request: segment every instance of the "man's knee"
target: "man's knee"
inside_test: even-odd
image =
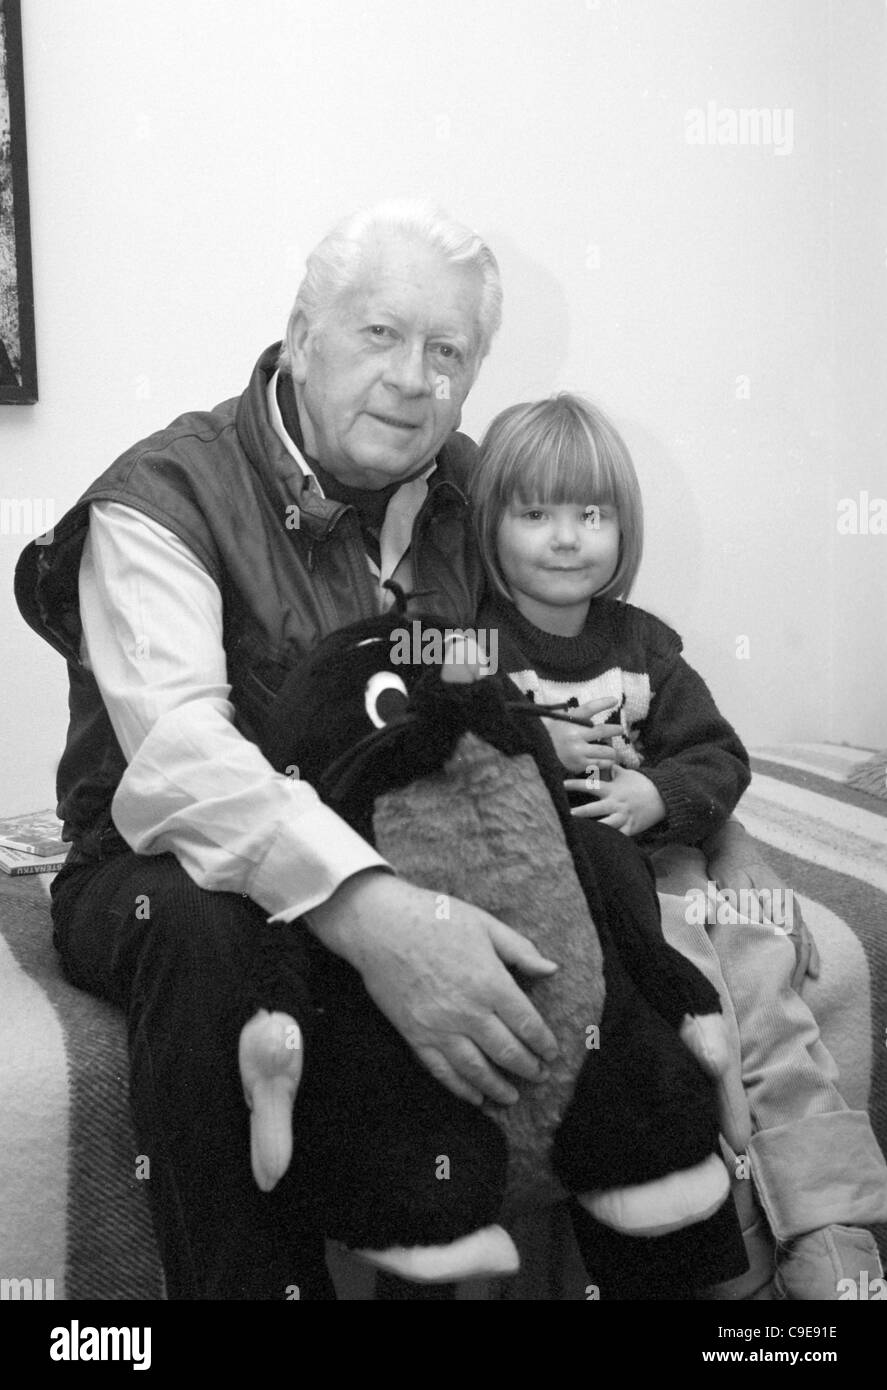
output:
[[[56,905],[57,936],[66,970],[75,984],[126,1006],[134,984],[143,992],[150,980],[154,989],[163,979],[175,987],[197,973],[206,991],[214,976],[236,978],[243,975],[251,941],[266,915],[245,895],[208,891],[197,886],[172,854],[145,857],[127,853],[100,865]]]

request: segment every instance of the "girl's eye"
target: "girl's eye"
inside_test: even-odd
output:
[[[373,674],[366,683],[364,698],[365,709],[368,717],[376,728],[381,728],[404,711],[408,702],[408,696],[405,684],[401,677],[389,671],[381,671]]]
[[[542,518],[544,514],[542,510],[538,509],[527,509],[523,514],[526,519],[531,520],[538,520]]]

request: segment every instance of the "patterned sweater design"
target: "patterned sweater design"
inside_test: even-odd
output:
[[[595,715],[593,723],[621,723],[624,737],[614,740],[622,766],[639,769],[656,785],[666,807],[666,819],[637,839],[650,849],[666,843],[698,844],[727,821],[750,781],[748,754],[731,725],[721,715],[703,679],[681,658],[682,638],[658,618],[632,605],[609,599],[592,600],[584,630],[572,639],[549,634],[536,627],[505,599],[488,595],[478,621],[479,627],[498,630],[499,664],[524,694],[538,703],[551,704],[569,701],[578,704],[605,697],[619,698],[620,708]]]

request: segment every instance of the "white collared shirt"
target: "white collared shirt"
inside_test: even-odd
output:
[[[183,540],[144,514],[117,502],[98,502],[90,506],[90,527],[80,566],[79,587],[83,634],[81,656],[96,680],[127,764],[111,806],[115,825],[134,851],[145,854],[173,852],[193,880],[204,889],[245,893],[268,912],[272,921],[290,921],[326,900],[347,878],[364,869],[389,867],[376,851],[320,800],[307,783],[277,773],[255,746],[235,729],[222,635],[222,599],[218,587]],[[380,537],[381,567],[368,561],[380,584],[391,575],[409,587],[409,548],[413,523],[424,498],[433,466],[395,492],[389,501]],[[269,418],[288,451],[319,490],[320,485],[283,426],[273,387],[277,377],[269,385]],[[380,611],[391,599],[390,593],[379,588]]]

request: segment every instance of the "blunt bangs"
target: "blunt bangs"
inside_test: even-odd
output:
[[[508,497],[517,497],[526,504],[536,501],[548,504],[575,503],[618,504],[617,468],[604,440],[597,441],[585,422],[568,411],[562,410],[554,415],[543,415],[538,421],[531,421],[520,452],[515,450],[513,461],[513,484],[508,490]]]

